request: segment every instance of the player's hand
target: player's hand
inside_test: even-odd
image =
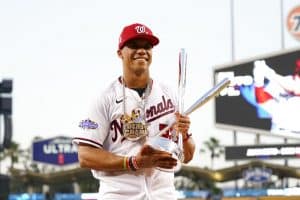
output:
[[[184,135],[186,135],[189,131],[190,125],[191,121],[190,123],[190,118],[187,116],[183,115],[178,112],[175,113],[176,119],[176,121],[174,126],[173,127],[176,132],[176,133],[180,133]]]
[[[144,145],[136,157],[137,164],[139,168],[147,168],[158,167],[162,168],[171,169],[177,165],[177,159],[173,158],[171,154],[165,151],[163,151],[157,150],[148,145]]]

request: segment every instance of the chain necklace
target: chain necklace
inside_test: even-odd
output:
[[[140,109],[137,108],[131,111],[130,115],[127,114],[126,109],[126,91],[124,77],[122,77],[123,100],[123,115],[121,118],[121,120],[123,124],[123,133],[125,138],[131,141],[136,141],[148,135],[147,125],[146,118],[146,108],[147,100],[150,94],[153,82],[152,79],[149,79],[146,89],[141,98],[142,100],[142,107],[140,107]]]

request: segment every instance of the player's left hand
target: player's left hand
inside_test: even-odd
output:
[[[176,121],[174,126],[173,127],[177,133],[186,134],[189,132],[190,125],[191,121],[190,123],[190,118],[187,116],[183,115],[178,112],[175,113],[176,119]]]
[[[159,167],[163,168],[170,169],[174,168],[177,164],[177,159],[174,158],[171,153],[168,152],[155,149],[149,145],[144,145],[136,156],[136,161],[139,168],[148,168]]]

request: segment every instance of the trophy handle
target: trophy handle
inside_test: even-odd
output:
[[[187,59],[187,54],[184,48],[181,48],[179,54],[179,68],[178,73],[179,71],[178,82],[178,110],[180,114],[183,114],[184,110],[184,98],[186,83],[186,77]],[[184,160],[183,144],[183,140],[182,135],[180,132],[178,135],[178,146],[180,151],[179,156],[179,160],[182,161]]]

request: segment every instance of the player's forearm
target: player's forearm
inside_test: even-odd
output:
[[[152,148],[148,145],[143,146],[140,152],[135,156],[125,157],[116,155],[107,151],[87,145],[83,144],[78,146],[78,155],[80,166],[83,168],[87,168],[96,170],[101,171],[134,171],[139,169],[146,168],[160,167],[169,169],[173,168],[176,164],[176,159],[174,159],[170,153],[164,151],[156,150]]]
[[[87,168],[102,171],[120,171],[124,170],[123,165],[124,157],[116,155],[106,151],[96,148],[89,146],[83,145],[79,145],[78,148],[78,155],[80,166],[83,168]]]
[[[194,139],[191,138],[187,139],[187,140],[183,142],[184,156],[184,161],[182,162],[187,163],[192,160],[194,153],[195,149],[195,145],[193,140]]]

